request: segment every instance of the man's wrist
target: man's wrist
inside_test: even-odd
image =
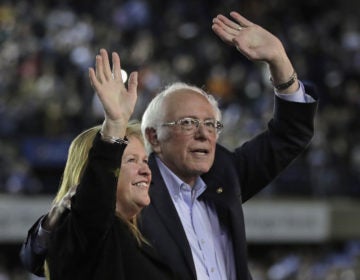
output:
[[[270,81],[275,89],[279,91],[281,91],[287,89],[294,84],[297,80],[297,74],[295,70],[294,69],[293,73],[287,81],[279,83],[276,84],[271,76],[270,77]]]

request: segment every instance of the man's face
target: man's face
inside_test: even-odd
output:
[[[190,185],[194,184],[197,177],[202,174],[208,171],[213,164],[217,137],[217,133],[212,133],[201,123],[199,127],[192,132],[184,131],[180,125],[161,127],[168,130],[168,136],[163,139],[159,139],[159,143],[155,150],[158,155],[165,165],[174,172],[177,176]],[[212,106],[206,98],[198,93],[187,90],[180,94],[174,94],[167,97],[164,101],[164,106],[166,109],[164,122],[172,122],[187,117],[198,119],[202,121],[216,118],[216,114]]]

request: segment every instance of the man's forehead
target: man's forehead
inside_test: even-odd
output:
[[[164,111],[166,116],[177,117],[175,118],[184,117],[192,117],[211,118],[215,118],[215,112],[209,100],[205,96],[198,92],[191,90],[186,89],[182,89],[167,96],[164,102]],[[201,106],[201,110],[196,109]]]

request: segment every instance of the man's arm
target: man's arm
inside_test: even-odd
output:
[[[296,73],[292,65],[280,40],[275,36],[260,26],[251,22],[237,12],[231,12],[230,15],[232,19],[230,19],[222,15],[219,15],[213,19],[212,29],[219,38],[229,45],[236,47],[236,49],[251,61],[260,61],[265,62],[268,64],[271,75],[271,82],[280,94],[293,93],[299,89],[299,84]]]
[[[317,96],[313,87],[303,85],[298,79],[292,64],[287,55],[283,45],[278,38],[260,26],[251,22],[236,12],[230,12],[230,18],[220,15],[213,19],[212,29],[221,40],[233,47],[250,60],[264,62],[268,65],[271,75],[271,81],[275,90],[275,96],[274,117],[270,120],[267,130],[253,138],[235,150],[235,165],[240,175],[242,197],[243,203],[257,193],[274,179],[306,149],[310,142],[314,132],[314,118],[317,106]]]
[[[55,227],[57,223],[60,219],[70,208],[70,204],[71,198],[75,193],[76,186],[70,188],[63,198],[58,202],[53,204],[48,214],[41,216],[28,231],[28,235],[25,241],[22,245],[19,256],[22,263],[25,268],[30,272],[38,276],[43,277],[44,275],[44,271],[43,267],[47,252],[49,239],[51,232]]]
[[[44,277],[44,271],[43,267],[46,255],[46,248],[41,248],[41,246],[37,246],[39,236],[38,236],[40,224],[47,215],[44,215],[39,218],[30,229],[28,233],[27,237],[25,241],[22,245],[19,256],[20,256],[20,260],[25,268],[30,272],[40,277]]]

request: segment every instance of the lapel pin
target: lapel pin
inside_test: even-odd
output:
[[[221,194],[223,192],[223,188],[221,187],[220,187],[216,189],[216,193],[219,194]]]

